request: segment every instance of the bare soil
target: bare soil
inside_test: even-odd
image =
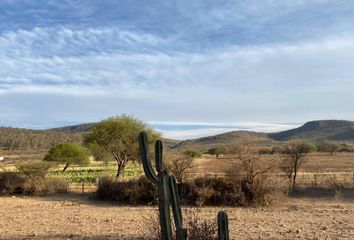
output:
[[[50,197],[6,197],[0,198],[0,239],[14,240],[35,239],[74,240],[81,239],[144,239],[142,225],[147,223],[144,216],[153,212],[157,208],[142,206],[123,206],[90,200],[87,195],[64,194]],[[285,198],[276,206],[261,208],[224,208],[229,215],[231,239],[354,239],[354,199],[350,198],[339,201],[332,198]],[[202,218],[215,220],[217,212],[222,208],[206,207],[200,209]]]

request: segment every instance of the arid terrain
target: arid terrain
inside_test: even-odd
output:
[[[281,194],[275,193],[275,203],[265,207],[228,207],[224,208],[229,215],[231,239],[354,239],[354,192],[353,187],[354,175],[353,152],[338,152],[333,154],[326,152],[315,152],[307,155],[306,160],[299,171],[297,184],[305,190],[296,196],[287,197]],[[18,195],[1,196],[0,201],[0,239],[14,240],[35,239],[63,239],[68,240],[85,239],[146,239],[146,225],[152,225],[145,216],[154,216],[157,207],[145,205],[136,206],[122,205],[106,202],[93,200],[92,194],[79,194],[82,189],[80,182],[77,189],[72,188],[75,184],[68,185],[67,189],[70,193],[41,197]],[[196,159],[193,165],[187,173],[187,177],[206,176],[225,176],[242,168],[240,163],[232,154],[222,155],[218,158],[204,153],[200,158]],[[41,159],[45,152],[41,151],[30,152],[12,151],[11,154],[4,154],[6,160],[1,166],[3,171],[15,171],[15,164],[23,161]],[[284,191],[288,186],[288,181],[279,168],[276,167],[265,176],[272,189]],[[216,222],[217,213],[223,206],[198,208],[200,219]],[[260,158],[276,163],[280,161],[282,156],[278,154],[262,154]],[[94,187],[84,191],[96,191],[96,183],[90,183]],[[96,163],[90,167],[104,167]]]
[[[84,195],[61,195],[54,197],[32,197],[28,198],[18,197],[6,197],[1,199],[0,212],[0,239],[18,240],[27,239],[133,239],[144,239],[142,235],[142,225],[147,224],[143,217],[154,211],[153,207],[139,206],[122,206],[90,200]],[[354,201],[353,196],[349,196],[340,201],[329,198],[288,198],[275,206],[264,208],[225,208],[229,215],[230,221],[230,228],[232,239],[354,239]],[[200,209],[202,218],[209,219],[214,219],[219,209],[206,207]]]

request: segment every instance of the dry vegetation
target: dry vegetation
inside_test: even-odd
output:
[[[300,170],[297,182],[301,189],[296,195],[286,196],[280,193],[288,188],[287,178],[276,166],[281,156],[268,154],[254,155],[251,149],[235,149],[236,153],[221,156],[217,159],[213,156],[205,155],[194,160],[193,164],[186,158],[187,171],[183,171],[181,178],[183,183],[182,189],[182,202],[189,205],[212,206],[199,208],[197,216],[200,222],[185,220],[187,224],[195,225],[195,231],[204,226],[204,231],[212,231],[216,213],[222,205],[229,214],[232,239],[354,239],[354,193],[353,189],[354,153],[345,152],[332,154],[328,153],[310,153]],[[156,189],[145,179],[127,179],[118,183],[109,177],[100,181],[101,186],[96,194],[105,201],[90,200],[84,195],[55,195],[51,197],[3,197],[0,208],[0,239],[159,239],[153,237],[147,238],[146,220],[141,215],[155,216],[156,207],[146,205],[156,203]],[[247,189],[272,189],[272,199],[263,198],[260,205],[267,206],[255,208],[242,208],[233,206],[249,205],[245,198],[242,182],[246,180]],[[20,179],[10,176],[13,181],[25,181],[26,193],[38,192],[40,194],[55,192],[55,182],[45,181],[37,182],[32,179]],[[107,199],[117,201],[121,204],[142,204],[133,206],[125,206],[105,202]]]

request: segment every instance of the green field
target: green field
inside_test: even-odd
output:
[[[86,183],[91,183],[96,182],[97,179],[102,176],[115,176],[117,171],[115,165],[108,165],[106,166],[98,166],[76,167],[71,167],[67,169],[64,173],[61,168],[57,168],[53,169],[48,173],[47,177],[65,177],[68,182],[79,183],[85,182]],[[123,177],[132,177],[137,176],[143,173],[142,165],[135,163],[128,163],[124,170],[124,174]]]

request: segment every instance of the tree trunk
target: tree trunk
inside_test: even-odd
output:
[[[69,166],[69,163],[66,163],[64,167],[63,171],[64,173]]]
[[[292,184],[292,190],[294,191],[296,187],[296,182],[297,172],[298,168],[297,170],[298,167],[297,164],[295,164],[294,169],[293,177]]]
[[[117,161],[117,172],[116,176],[118,179],[121,175],[122,176],[126,163],[126,160],[120,160],[122,161]]]

